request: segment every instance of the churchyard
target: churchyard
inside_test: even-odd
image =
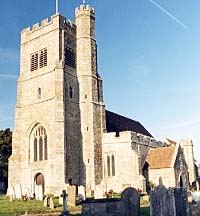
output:
[[[13,215],[11,216],[28,215],[47,215],[45,216],[51,215],[58,216],[63,210],[63,205],[59,204],[59,197],[53,197],[54,205],[54,209],[51,209],[49,205],[49,207],[44,206],[45,204],[45,199],[44,201],[34,200],[30,200],[24,201],[21,199],[16,199],[10,200],[9,196],[4,195],[0,195],[0,216],[8,216]],[[77,197],[76,202],[76,206],[68,206],[67,208],[70,213],[70,214],[78,216],[81,215],[82,209],[82,205],[78,199]],[[141,211],[141,216],[148,216],[150,215],[149,202],[141,197],[140,201]],[[120,195],[115,193],[115,197],[119,197]]]
[[[41,215],[52,216],[70,216],[74,215],[91,216],[160,216],[200,216],[200,192],[196,191],[188,192],[186,188],[166,188],[160,181],[160,184],[152,189],[149,194],[141,194],[135,189],[130,187],[125,189],[121,194],[111,191],[105,194],[105,197],[101,199],[94,199],[94,197],[85,199],[81,194],[76,195],[76,186],[68,186],[67,191],[63,190],[61,195],[56,197],[50,194],[46,196],[41,200],[37,200],[27,196],[28,195],[23,195],[20,199],[10,193],[10,196],[0,195],[0,216],[23,216]]]

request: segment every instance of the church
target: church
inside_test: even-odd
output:
[[[120,192],[127,187],[131,186],[146,192],[150,181],[158,185],[159,177],[163,178],[164,184],[171,187],[190,184],[196,180],[194,164],[193,146],[191,141],[174,142],[169,139],[165,142],[157,141],[139,122],[106,110],[103,98],[103,89],[102,80],[97,68],[97,46],[95,36],[95,9],[87,5],[83,4],[75,9],[75,22],[67,21],[65,17],[58,13],[52,16],[50,20],[45,19],[31,27],[25,29],[21,32],[20,59],[20,74],[17,87],[17,100],[15,114],[15,126],[13,134],[12,154],[9,160],[9,170],[8,185],[15,191],[21,190],[21,194],[35,194],[36,198],[45,194],[59,194],[70,185],[84,186],[88,196],[94,193],[95,197],[101,197],[107,191],[111,190]],[[162,155],[170,155],[164,163],[154,151],[162,152]],[[166,180],[166,174],[172,180]]]

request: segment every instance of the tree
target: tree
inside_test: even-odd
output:
[[[10,156],[12,152],[12,133],[9,128],[4,130],[0,130],[0,178],[7,186],[8,169],[8,159]]]

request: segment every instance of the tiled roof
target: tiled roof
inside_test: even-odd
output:
[[[116,133],[123,131],[134,131],[134,132],[142,134],[148,136],[152,137],[152,136],[144,127],[140,122],[130,119],[112,112],[106,110],[106,124],[107,132],[118,132]]]
[[[147,156],[147,160],[146,160],[149,165],[149,169],[154,169],[167,168],[171,167],[171,163],[175,152],[175,146],[170,146],[168,147],[163,147],[154,149],[150,149]]]
[[[177,143],[177,142],[167,138],[165,138],[165,140],[168,144],[172,145],[176,145]]]

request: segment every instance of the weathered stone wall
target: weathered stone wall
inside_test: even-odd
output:
[[[188,167],[186,162],[184,153],[182,148],[181,145],[178,149],[178,151],[174,166],[175,178],[175,183],[177,187],[185,187],[189,189],[188,172]],[[180,182],[180,180],[181,178],[182,179],[181,181],[183,182]],[[177,147],[179,146],[177,143]]]
[[[189,181],[192,186],[192,182],[196,181],[196,177],[195,168],[194,160],[193,145],[192,140],[181,140],[179,143],[183,149],[186,162],[188,166],[189,177]]]
[[[69,28],[68,24],[65,22],[65,18],[58,14],[53,16],[50,22],[46,20],[42,22],[42,26],[36,25],[33,26],[32,30],[28,29],[23,30],[21,34],[21,47],[20,70],[20,77],[18,83],[18,89],[16,110],[15,119],[15,127],[13,135],[13,153],[9,160],[9,186],[21,183],[22,189],[27,188],[34,193],[34,181],[36,174],[41,173],[43,174],[45,181],[45,193],[55,193],[59,194],[65,183],[65,150],[64,146],[65,141],[64,136],[65,127],[64,122],[64,105],[63,101],[64,95],[64,70],[62,61],[63,59],[63,50],[61,49],[63,45],[62,34],[62,29]],[[48,143],[48,160],[33,162],[33,139],[31,135],[34,127],[40,123],[46,130]],[[47,66],[31,71],[31,54],[39,51],[45,48],[47,49]],[[41,97],[38,97],[38,89],[41,88]]]
[[[85,174],[86,178],[84,184],[94,190],[95,185],[100,183],[102,179],[102,133],[105,126],[105,120],[104,107],[103,100],[99,101],[99,92],[103,92],[98,87],[98,82],[99,78],[97,73],[96,50],[96,45],[94,27],[95,20],[94,13],[94,9],[89,6],[82,5],[76,9],[77,42],[77,73],[80,91],[79,93],[80,105],[81,127],[83,148],[83,158],[85,169]]]
[[[162,177],[162,181],[165,186],[168,187],[174,187],[176,186],[175,177],[174,168],[163,168],[161,169],[150,169],[149,172],[149,182],[150,180],[153,184],[158,185],[159,183],[159,178]]]

